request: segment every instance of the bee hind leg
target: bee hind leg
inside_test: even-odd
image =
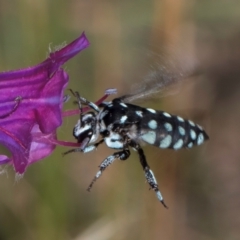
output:
[[[150,186],[150,189],[153,189],[155,192],[157,196],[157,197],[161,203],[162,203],[165,208],[168,208],[164,201],[163,197],[160,191],[159,190],[157,182],[155,177],[154,174],[150,168],[148,164],[143,150],[139,144],[133,141],[130,144],[131,147],[133,147],[133,149],[137,151],[139,155],[139,159],[144,171],[145,175],[145,177],[147,181]]]

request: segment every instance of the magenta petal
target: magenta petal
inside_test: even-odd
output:
[[[32,141],[30,149],[29,160],[28,158],[28,163],[31,164],[37,161],[46,157],[52,153],[52,152],[56,147],[55,143],[51,144],[51,140],[56,140],[56,134],[57,133],[53,132],[49,134],[42,134],[38,126],[36,125],[35,125],[32,130],[31,135],[32,133]]]
[[[90,43],[87,38],[84,32],[78,37],[78,38],[66,46],[59,50],[49,54],[52,61],[56,61],[62,65],[63,64],[71,58],[73,57],[81,51],[86,48],[90,45]]]
[[[0,155],[0,165],[3,164],[9,163],[11,160],[11,159],[4,155]]]
[[[68,82],[68,75],[62,70],[58,70],[60,71],[56,72],[48,83],[44,88],[41,93],[41,97],[35,102],[36,112],[36,118],[42,132],[45,133],[49,133],[53,131],[62,124],[62,119],[61,114],[62,116],[63,98],[63,91],[65,88]]]
[[[72,42],[61,49],[56,51],[49,54],[50,55],[46,60],[39,64],[35,66],[26,68],[24,69],[17,70],[4,72],[0,73],[0,81],[5,80],[10,80],[20,78],[26,79],[30,76],[35,76],[40,75],[39,77],[41,78],[41,74],[46,74],[46,77],[51,77],[49,76],[53,73],[62,65],[67,61],[89,46],[90,44],[84,32],[77,39]]]
[[[68,81],[68,75],[61,67],[65,62],[87,47],[89,43],[84,33],[81,36],[71,43],[58,51],[51,53],[49,57],[41,63],[35,66],[15,71],[0,73],[0,143],[10,149],[12,156],[9,158],[0,154],[0,164],[11,162],[14,166],[16,172],[20,174],[24,173],[27,166],[33,162],[40,160],[48,155],[54,150],[55,146],[49,139],[57,140],[55,134],[57,129],[62,123],[63,92],[67,85]],[[44,140],[44,138],[49,140],[46,142],[37,140]]]
[[[13,164],[16,172],[22,174],[25,170],[28,164],[28,158],[30,146],[32,138],[30,133],[33,125],[33,121],[29,120],[27,121],[24,119],[18,119],[18,122],[10,121],[1,122],[0,133],[0,143],[4,145],[10,150],[12,154]]]
[[[3,102],[0,105],[0,117],[5,115],[10,112],[16,104],[16,97],[20,96],[21,100],[15,112],[5,119],[0,119],[0,127],[1,125],[1,121],[18,120],[19,118],[28,119],[33,119],[39,124],[41,129],[44,133],[48,133],[54,130],[61,125],[62,121],[61,117],[61,113],[63,102],[63,92],[68,82],[68,75],[62,70],[63,69],[59,70],[49,79],[42,75],[40,79],[38,74],[37,76],[31,76],[22,80],[20,85],[16,85],[20,83],[18,79],[14,79],[10,82],[12,83],[11,88],[12,92],[9,94],[9,89],[3,85],[0,80],[0,94]]]
[[[78,38],[66,46],[59,50],[52,53],[50,53],[50,57],[42,63],[49,63],[47,62],[58,63],[54,65],[52,65],[51,72],[54,72],[58,67],[58,66],[62,65],[67,61],[76,55],[81,51],[88,47],[90,44],[84,32],[78,37]]]

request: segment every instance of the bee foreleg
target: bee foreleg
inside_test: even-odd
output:
[[[84,148],[78,147],[80,148],[71,149],[68,151],[62,154],[64,155],[68,154],[72,152],[80,152],[87,153],[92,151],[96,149],[97,149],[98,146],[104,142],[104,139],[101,139],[100,141],[94,144],[87,146]]]

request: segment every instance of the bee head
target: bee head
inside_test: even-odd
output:
[[[96,141],[98,136],[98,131],[96,114],[93,112],[89,112],[87,113],[82,115],[75,126],[73,130],[73,136],[76,138],[83,148],[89,143]],[[83,143],[84,146],[82,146]]]

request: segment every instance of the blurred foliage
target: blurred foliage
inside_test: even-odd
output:
[[[65,149],[59,147],[52,156],[31,166],[21,181],[15,183],[13,170],[8,168],[7,173],[0,176],[0,240],[63,239],[82,240],[165,239],[191,239],[202,240],[227,239],[232,240],[239,239],[240,233],[239,226],[240,192],[239,188],[240,174],[240,113],[239,109],[240,93],[240,2],[236,0],[202,1],[178,0],[152,0],[113,1],[81,0],[58,1],[37,0],[33,1],[19,0],[0,0],[0,70],[5,71],[30,66],[44,60],[50,48],[71,41],[85,31],[91,43],[90,47],[65,65],[71,79],[69,87],[77,90],[88,99],[95,100],[102,96],[106,88],[116,87],[121,95],[128,91],[135,85],[140,85],[150,71],[160,70],[163,63],[176,59],[181,62],[181,68],[197,70],[199,74],[183,82],[174,94],[169,94],[164,98],[158,98],[154,101],[143,101],[143,105],[165,110],[192,119],[205,127],[210,136],[210,141],[198,148],[178,151],[162,150],[149,146],[144,147],[150,165],[158,180],[160,188],[170,209],[166,211],[157,200],[154,193],[148,189],[139,163],[134,151],[128,161],[114,163],[103,175],[89,194],[86,189],[96,172],[100,162],[113,151],[102,145],[96,152],[85,154],[70,154],[63,158],[61,154]],[[77,120],[77,116],[65,120],[64,125],[59,131],[59,139],[73,141],[72,129]],[[68,109],[74,107],[71,101],[65,105]]]

